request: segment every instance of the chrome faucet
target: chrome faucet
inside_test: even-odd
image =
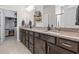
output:
[[[47,30],[51,30],[49,23],[48,25]]]

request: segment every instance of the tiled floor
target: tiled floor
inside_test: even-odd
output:
[[[10,37],[6,39],[0,46],[0,54],[31,54],[31,53],[22,43],[17,41],[15,37]]]

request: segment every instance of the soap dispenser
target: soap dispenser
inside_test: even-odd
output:
[[[30,28],[32,28],[32,23],[30,19],[29,24]]]
[[[25,24],[25,21],[23,19],[21,25],[22,26],[26,25]]]

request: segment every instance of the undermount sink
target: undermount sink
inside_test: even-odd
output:
[[[58,32],[54,31],[48,31],[45,33],[54,34],[60,34]]]
[[[35,28],[31,29],[34,30],[38,32],[43,32],[49,34],[57,34],[55,35],[59,34],[57,30],[52,30],[42,29],[38,30],[40,29],[33,29]]]

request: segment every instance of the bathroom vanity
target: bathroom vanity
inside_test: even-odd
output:
[[[78,33],[68,32],[69,33],[65,32],[60,31],[62,32],[55,32],[43,30],[38,30],[26,28],[20,28],[20,39],[21,41],[32,53],[37,54],[72,54],[77,53],[75,54],[79,53],[79,40]],[[73,34],[75,35],[72,35]]]

